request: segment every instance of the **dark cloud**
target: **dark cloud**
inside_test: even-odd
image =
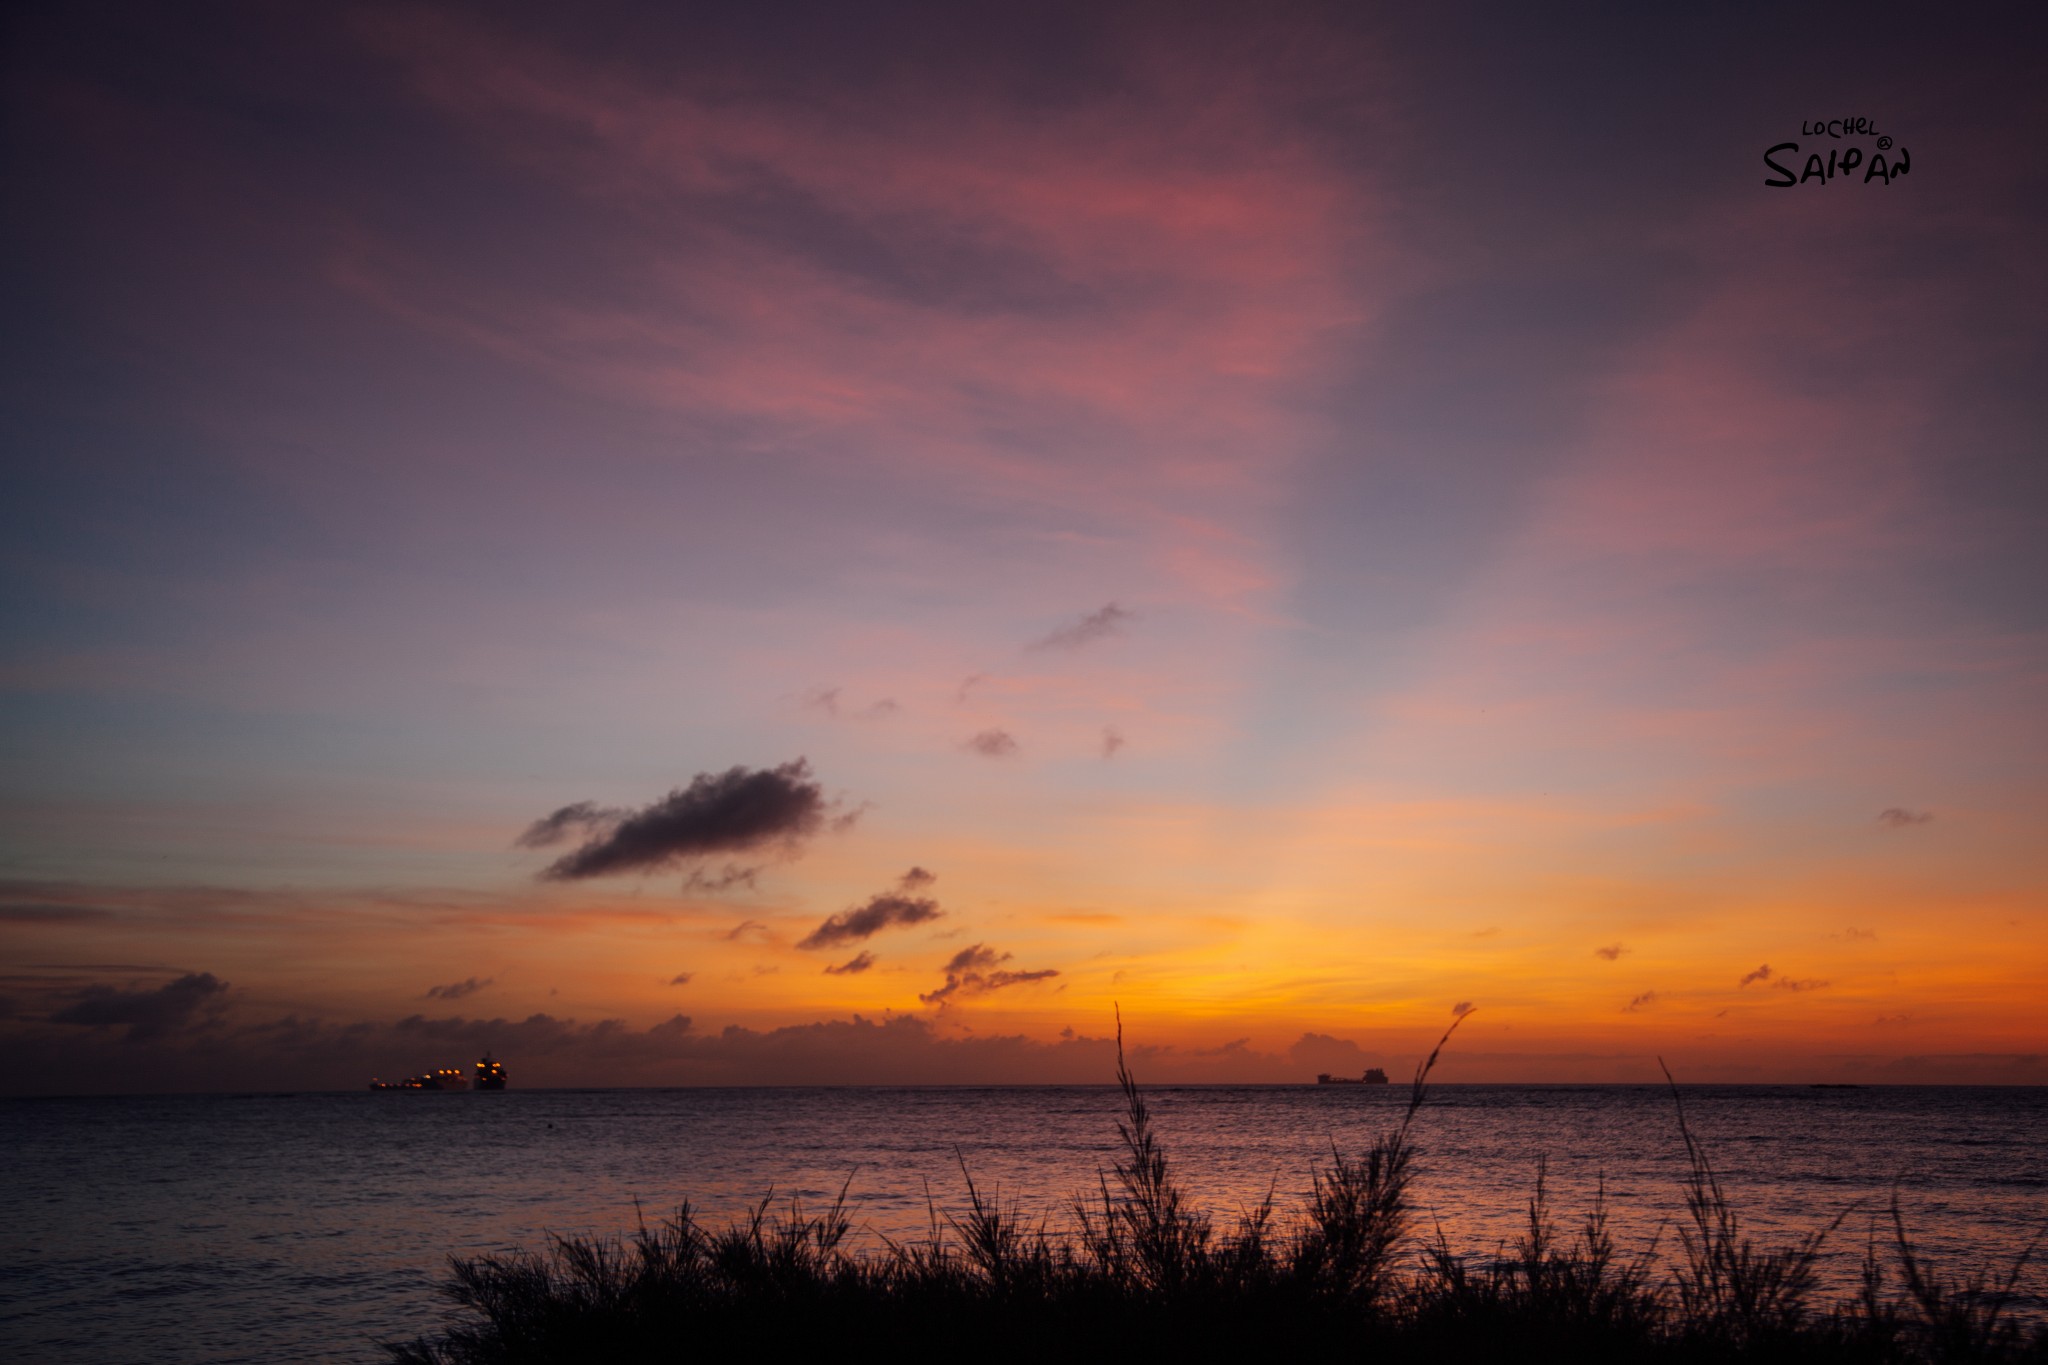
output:
[[[1894,829],[1929,823],[1934,818],[1931,812],[1914,810],[1898,807],[1892,807],[1881,811],[1876,818],[1881,824]]]
[[[1772,968],[1767,964],[1762,964],[1756,969],[1744,975],[1739,982],[1739,987],[1745,987],[1760,981],[1769,981],[1773,975]]]
[[[1011,957],[1008,953],[999,954],[994,950],[979,943],[958,951],[948,962],[945,969],[948,975],[964,972],[978,971],[995,966]]]
[[[1629,950],[1625,944],[1617,943],[1594,949],[1594,956],[1610,961],[1614,961]]]
[[[585,801],[565,806],[532,824],[515,839],[514,847],[541,848],[553,846],[579,834],[587,836],[614,826],[627,812],[617,808],[600,807],[593,802]]]
[[[772,769],[757,770],[735,767],[721,774],[699,774],[690,785],[640,809],[600,822],[589,802],[566,808],[538,822],[520,837],[523,844],[578,824],[590,827],[584,845],[554,862],[540,875],[549,880],[571,880],[662,869],[717,853],[752,849],[778,843],[793,845],[823,825],[828,803],[803,758]]]
[[[937,879],[935,874],[920,866],[912,866],[898,881],[899,888],[905,891],[916,891],[934,883]]]
[[[1006,731],[995,727],[980,732],[965,741],[963,747],[982,756],[993,758],[1002,758],[1016,753],[1019,748],[1018,741]]]
[[[758,921],[748,920],[742,922],[726,933],[723,937],[728,941],[736,942],[743,941],[764,941],[771,940],[773,935],[766,925]]]
[[[919,996],[920,1001],[928,1005],[943,1006],[956,997],[983,994],[1013,986],[1050,979],[1060,974],[1055,968],[1030,971],[994,970],[1000,963],[1010,960],[1012,953],[998,953],[982,944],[976,944],[957,952],[945,967],[945,983],[933,991]]]
[[[479,978],[472,976],[462,981],[430,988],[425,994],[425,998],[452,1001],[460,999],[476,993],[495,983],[493,978]]]
[[[836,965],[827,965],[823,970],[825,974],[836,975],[849,975],[862,973],[874,966],[876,960],[872,953],[864,950],[855,957],[844,963]]]
[[[1073,651],[1119,633],[1136,615],[1112,602],[1104,607],[1054,631],[1029,646],[1033,650],[1055,649]]]
[[[1101,738],[1100,755],[1105,760],[1112,758],[1127,743],[1125,738],[1115,727],[1104,727]]]
[[[800,949],[830,948],[864,940],[887,928],[915,925],[941,917],[944,913],[935,900],[905,893],[936,879],[920,868],[914,868],[898,882],[903,891],[878,893],[862,906],[832,915],[796,945]]]
[[[1648,990],[1636,996],[1624,1007],[1622,1012],[1639,1012],[1657,1002],[1659,998],[1658,992],[1654,990]]]
[[[1831,985],[1830,981],[1818,979],[1796,979],[1781,977],[1772,983],[1774,988],[1797,992],[1824,989]]]
[[[207,1003],[226,991],[228,986],[210,973],[189,973],[155,989],[90,986],[75,1003],[50,1015],[50,1022],[93,1027],[127,1026],[129,1042],[146,1042],[183,1028]]]
[[[667,984],[672,987],[682,986],[687,984],[693,979],[694,973],[690,972],[681,972],[672,977]]]

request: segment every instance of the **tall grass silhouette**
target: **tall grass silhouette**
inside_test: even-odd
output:
[[[690,1206],[626,1239],[554,1238],[545,1250],[454,1259],[441,1291],[457,1313],[442,1334],[385,1348],[399,1365],[540,1365],[544,1362],[824,1357],[827,1353],[968,1354],[979,1360],[1332,1357],[1396,1361],[1743,1361],[2048,1363],[2048,1329],[2013,1316],[2032,1245],[2002,1274],[1943,1275],[1913,1249],[1895,1193],[1885,1239],[1873,1218],[1858,1295],[1820,1303],[1815,1262],[1843,1217],[1780,1246],[1750,1238],[1671,1084],[1686,1169],[1678,1258],[1665,1262],[1656,1244],[1625,1257],[1610,1236],[1604,1187],[1569,1235],[1560,1231],[1540,1157],[1522,1231],[1512,1245],[1478,1253],[1454,1250],[1440,1225],[1426,1240],[1414,1231],[1415,1121],[1455,1022],[1416,1070],[1398,1124],[1349,1150],[1335,1142],[1302,1207],[1282,1211],[1271,1194],[1221,1229],[1184,1186],[1126,1058],[1118,1018],[1119,1152],[1092,1195],[1074,1199],[1058,1228],[978,1183],[961,1160],[967,1205],[956,1214],[933,1210],[927,1237],[864,1251],[850,1248],[849,1189],[816,1213],[769,1196],[721,1229],[706,1229]]]

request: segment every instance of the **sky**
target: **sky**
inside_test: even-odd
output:
[[[1119,1018],[1141,1082],[1299,1081],[1380,1064],[1401,1074],[1466,1014],[1438,1076],[1460,1081],[1749,1081],[2048,1082],[2048,206],[2039,7],[1778,6],[108,4],[10,8],[0,225],[0,1092],[346,1089],[495,1052],[518,1085],[1108,1082]]]

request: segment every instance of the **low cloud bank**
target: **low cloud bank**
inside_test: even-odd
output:
[[[97,985],[86,988],[74,1003],[49,1015],[50,1023],[95,1028],[126,1028],[125,1040],[134,1044],[160,1038],[191,1025],[206,1007],[227,991],[228,985],[210,973],[189,973],[156,988]]]
[[[210,1091],[359,1090],[372,1075],[395,1076],[443,1065],[469,1066],[487,1049],[507,1064],[518,1088],[695,1085],[1107,1084],[1114,1076],[1115,1039],[1067,1030],[1050,1042],[1015,1034],[964,1034],[946,1027],[943,1016],[851,1017],[762,1030],[733,1026],[707,1031],[681,1013],[645,1028],[614,1019],[585,1022],[538,1012],[522,1017],[407,1016],[392,1022],[338,1022],[295,1016],[237,1023],[224,984],[205,972],[154,989],[118,992],[128,1013],[102,1003],[65,1023],[54,1015],[0,1018],[0,1094],[30,1094]],[[1311,1031],[1278,1055],[1237,1040],[1218,1047],[1153,1046],[1142,1042],[1143,1022],[1125,1019],[1131,1065],[1142,1084],[1311,1082],[1318,1071],[1355,1075],[1379,1065],[1397,1077],[1410,1074],[1435,1037],[1428,1029],[1368,1043]],[[1788,1055],[1781,1046],[1760,1046],[1747,1053],[1669,1057],[1674,1071],[1685,1082],[1852,1081],[2038,1084],[2048,1082],[2048,1057],[2040,1054]],[[1655,1048],[1634,1052],[1493,1052],[1451,1048],[1437,1071],[1441,1081],[1652,1083],[1660,1079]],[[172,1024],[151,1033],[148,1006],[134,1013],[142,996],[201,1001],[190,1011],[171,1008]],[[117,1030],[139,1023],[146,1032],[133,1040]]]

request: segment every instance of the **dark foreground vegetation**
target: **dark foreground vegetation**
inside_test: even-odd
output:
[[[2010,1317],[2027,1253],[1999,1274],[1945,1277],[1915,1254],[1894,1199],[1886,1233],[1869,1237],[1860,1292],[1841,1302],[1819,1303],[1814,1271],[1823,1243],[1842,1219],[1792,1244],[1761,1247],[1748,1238],[1679,1105],[1679,1130],[1690,1162],[1676,1253],[1619,1254],[1599,1202],[1567,1234],[1554,1222],[1540,1167],[1524,1230],[1514,1245],[1482,1256],[1456,1253],[1442,1237],[1413,1239],[1411,1127],[1435,1054],[1418,1071],[1400,1126],[1318,1172],[1306,1206],[1284,1214],[1269,1200],[1223,1227],[1190,1205],[1121,1057],[1123,1158],[1056,1233],[966,1179],[967,1211],[935,1223],[928,1239],[865,1253],[849,1250],[845,1196],[818,1214],[763,1205],[720,1231],[700,1226],[689,1207],[626,1243],[558,1238],[548,1252],[456,1260],[442,1292],[464,1311],[445,1335],[387,1348],[405,1365],[863,1357],[1121,1360],[1589,1361],[2048,1362],[2048,1332]]]

